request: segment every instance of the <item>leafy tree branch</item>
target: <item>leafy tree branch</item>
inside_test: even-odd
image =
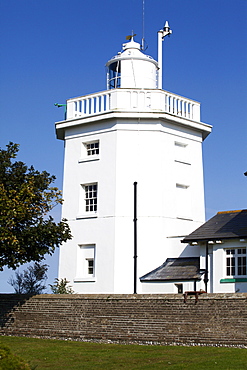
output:
[[[0,271],[5,266],[14,269],[20,265],[32,261],[41,261],[47,253],[51,255],[58,246],[72,238],[68,224],[64,218],[60,223],[55,223],[54,219],[47,214],[58,204],[62,204],[62,200],[61,191],[56,187],[52,186],[55,180],[55,176],[50,175],[47,171],[40,172],[35,170],[32,165],[29,169],[22,161],[13,161],[16,157],[19,149],[18,145],[10,142],[6,147],[6,150],[0,148]]]

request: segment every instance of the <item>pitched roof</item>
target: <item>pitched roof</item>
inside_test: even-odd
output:
[[[188,258],[168,258],[162,265],[150,272],[140,278],[140,282],[157,281],[180,281],[199,280],[204,272],[200,271],[200,261],[199,257],[190,257]]]
[[[247,210],[239,210],[237,211],[233,211],[219,212],[213,217],[193,232],[184,238],[181,242],[185,243],[192,242],[203,241],[207,241],[212,240],[212,241],[225,239],[246,238],[247,236]]]

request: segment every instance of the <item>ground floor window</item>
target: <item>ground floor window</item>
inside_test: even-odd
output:
[[[246,276],[246,247],[242,248],[226,249],[226,276],[232,276],[230,277],[237,276]]]
[[[81,278],[90,278],[95,277],[95,244],[91,244],[89,245],[79,245],[78,247],[77,270],[77,276]]]
[[[86,259],[87,261],[87,274],[91,276],[94,276],[94,259],[92,258],[88,258]]]

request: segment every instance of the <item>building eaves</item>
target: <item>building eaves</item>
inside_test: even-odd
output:
[[[213,217],[193,232],[184,238],[181,242],[184,243],[196,242],[205,241],[212,241],[228,239],[236,239],[247,238],[247,210],[239,210],[237,211],[233,211],[219,212]]]

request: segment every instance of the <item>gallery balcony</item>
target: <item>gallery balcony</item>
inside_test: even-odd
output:
[[[79,118],[83,118],[113,111],[130,112],[163,112],[195,121],[200,122],[200,103],[195,101],[163,90],[153,89],[125,89],[119,88],[88,95],[67,100],[67,114],[66,119],[69,120]]]
[[[201,132],[203,141],[211,131],[211,126],[200,121],[200,103],[196,101],[159,89],[149,89],[117,88],[66,100],[66,114],[64,120],[56,123],[56,128],[57,138],[63,140],[65,132],[67,128],[108,119],[159,119],[169,121],[186,127]]]

